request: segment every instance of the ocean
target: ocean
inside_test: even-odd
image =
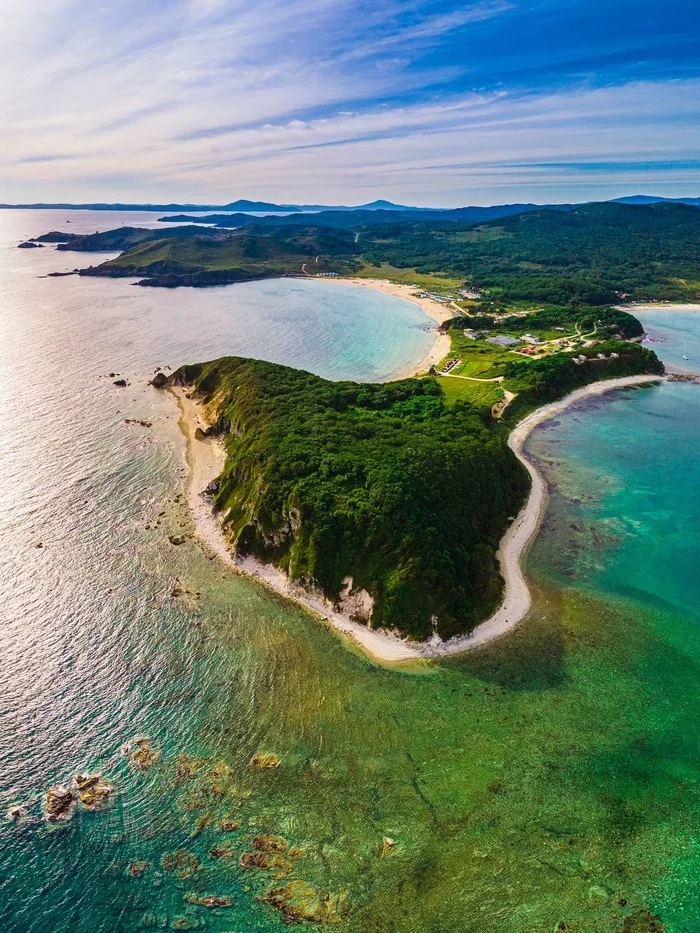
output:
[[[277,281],[207,290],[141,290],[123,280],[39,277],[98,260],[78,253],[15,249],[19,240],[71,222],[73,232],[155,222],[152,215],[0,211],[0,815],[17,802],[26,809],[20,819],[0,822],[0,929],[5,933],[127,933],[147,929],[200,929],[220,933],[283,930],[285,915],[335,922],[352,933],[643,933],[658,915],[671,933],[696,933],[700,926],[698,895],[698,574],[700,502],[694,483],[700,438],[700,389],[686,384],[628,391],[584,404],[534,433],[530,445],[554,488],[545,525],[527,563],[537,599],[531,620],[512,635],[470,656],[396,670],[379,666],[295,608],[209,559],[193,540],[175,548],[168,537],[191,528],[180,492],[186,468],[174,401],[145,385],[154,369],[234,353],[284,362],[331,378],[386,379],[422,358],[433,341],[422,311],[398,299],[334,283]],[[47,825],[40,806],[47,787],[81,772],[100,773],[117,788],[108,806],[96,813],[79,806],[68,823]],[[147,737],[159,759],[143,771],[121,749]],[[686,313],[684,346],[700,346],[700,319]],[[662,338],[666,312],[650,312]],[[120,391],[108,373],[120,373],[130,384]]]

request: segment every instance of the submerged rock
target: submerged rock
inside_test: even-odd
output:
[[[273,858],[269,853],[263,852],[247,852],[242,854],[239,860],[239,866],[244,869],[256,869],[267,870],[273,867]]]
[[[181,880],[188,880],[202,870],[202,866],[196,854],[183,849],[179,849],[169,853],[164,853],[161,860],[161,865],[164,871],[170,872],[174,872],[177,878]]]
[[[18,822],[27,812],[26,806],[18,803],[10,806],[7,811],[7,819],[12,822]]]
[[[267,835],[259,835],[253,839],[253,847],[259,851],[268,852],[285,852],[289,847],[288,841],[279,836]]]
[[[196,820],[194,829],[190,834],[191,839],[197,838],[202,832],[211,826],[214,820],[213,814],[208,813],[201,816]]]
[[[270,753],[257,753],[252,757],[250,762],[251,766],[261,770],[264,770],[278,768],[281,764],[281,759],[275,755]]]
[[[135,878],[139,878],[143,876],[149,867],[149,863],[145,861],[135,861],[137,862],[130,863],[128,867],[128,871],[131,876]]]
[[[178,916],[173,918],[171,925],[172,930],[189,931],[205,928],[205,923],[193,917],[183,916]]]
[[[217,845],[212,847],[209,851],[209,857],[213,860],[218,860],[223,859],[228,860],[234,858],[235,853],[230,843],[225,845]]]
[[[205,768],[209,761],[205,757],[194,756],[187,753],[181,753],[175,758],[176,772],[176,782],[180,784],[192,778]]]
[[[47,821],[51,822],[66,821],[70,819],[75,808],[77,800],[72,790],[64,784],[58,783],[48,789],[44,802],[44,811]]]
[[[231,832],[236,830],[240,828],[240,823],[232,819],[225,818],[219,821],[218,827],[221,832]]]
[[[282,878],[293,870],[296,860],[304,855],[304,851],[295,847],[290,848],[289,843],[282,837],[270,835],[260,835],[255,837],[252,844],[255,851],[244,853],[239,860],[239,867],[246,869],[275,870],[277,877]]]
[[[206,895],[202,896],[192,893],[188,893],[183,897],[187,902],[200,907],[210,908],[227,908],[233,905],[231,898],[214,895]]]
[[[331,893],[321,893],[304,881],[294,880],[278,888],[272,889],[264,896],[264,900],[282,913],[286,920],[296,922],[304,921],[308,922],[332,924],[341,922],[349,911],[350,906],[347,894],[343,892],[337,894]]]
[[[145,771],[154,766],[160,758],[160,751],[154,748],[150,739],[143,737],[135,738],[132,743],[126,743],[121,746],[121,752],[133,764],[140,770]]]
[[[186,539],[185,536],[180,536],[173,535],[169,536],[169,540],[172,545],[178,546],[184,544]]]

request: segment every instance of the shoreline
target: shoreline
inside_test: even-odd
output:
[[[429,298],[420,298],[416,293],[416,287],[401,283],[394,283],[387,279],[376,279],[357,277],[344,277],[340,277],[318,279],[324,282],[332,282],[366,288],[408,301],[416,305],[439,326],[457,315],[447,307]],[[406,370],[392,374],[389,381],[413,377],[427,373],[431,365],[437,366],[450,352],[451,344],[449,334],[443,334],[436,330],[434,343],[429,353],[414,365]],[[317,277],[309,276],[310,280]]]
[[[526,441],[537,426],[583,400],[600,396],[617,389],[658,383],[664,377],[651,375],[637,375],[594,383],[577,390],[560,400],[541,407],[521,421],[509,435],[508,445],[530,474],[532,485],[527,501],[502,538],[497,557],[504,582],[504,596],[496,612],[471,632],[443,642],[436,637],[424,643],[409,642],[387,632],[376,631],[353,621],[336,610],[326,596],[308,591],[290,581],[281,570],[251,557],[237,558],[229,551],[223,531],[203,491],[222,471],[225,459],[223,445],[218,438],[196,438],[196,429],[209,427],[201,401],[187,396],[182,387],[170,387],[170,391],[176,399],[181,412],[180,427],[186,441],[186,458],[189,470],[186,486],[186,495],[197,537],[224,562],[239,572],[254,578],[278,594],[287,598],[319,617],[336,631],[351,639],[376,661],[387,663],[434,658],[460,653],[485,644],[515,628],[528,615],[532,603],[531,594],[522,567],[522,560],[540,527],[547,501],[546,483],[524,451]]]

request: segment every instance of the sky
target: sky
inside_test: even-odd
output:
[[[640,193],[700,197],[700,3],[693,0],[383,0],[45,0],[0,0],[0,202],[93,201],[227,203],[240,197],[297,203],[357,204],[380,198],[418,206],[580,201]]]

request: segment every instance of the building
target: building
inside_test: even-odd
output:
[[[521,343],[520,339],[509,337],[505,335],[499,335],[487,338],[488,342],[503,347],[511,347],[516,346]]]

